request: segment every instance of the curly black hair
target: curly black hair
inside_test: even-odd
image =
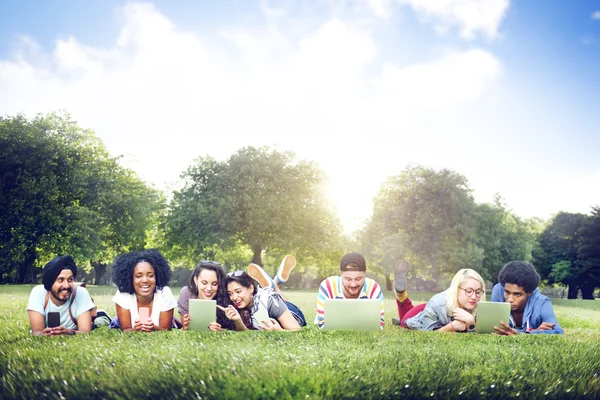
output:
[[[540,276],[531,264],[523,261],[511,261],[505,264],[499,273],[498,280],[503,286],[506,284],[513,284],[523,288],[526,293],[531,293],[539,286],[540,280]]]
[[[232,282],[237,282],[242,286],[249,289],[251,284],[253,287],[253,295],[256,295],[259,285],[246,271],[240,271],[229,272],[227,275],[227,279],[226,283],[227,285]],[[256,329],[251,322],[251,310],[245,308],[241,309],[237,308],[244,324],[248,329],[252,330]]]
[[[120,292],[125,293],[134,294],[133,279],[134,270],[136,265],[141,262],[148,262],[154,269],[156,282],[156,286],[155,290],[161,289],[168,285],[171,275],[171,268],[168,262],[158,250],[151,249],[137,252],[132,252],[120,255],[116,259],[113,266],[111,277],[112,280],[118,288]]]
[[[210,270],[215,272],[218,280],[218,290],[215,299],[218,306],[227,307],[232,304],[227,293],[226,284],[226,275],[220,263],[208,260],[202,260],[197,264],[188,281],[187,286],[193,298],[198,298],[198,288],[194,280],[195,277],[199,276],[202,270]],[[235,324],[226,317],[223,311],[217,308],[217,321],[221,326],[222,328],[230,330],[235,330]]]

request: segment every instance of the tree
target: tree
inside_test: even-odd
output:
[[[262,265],[262,251],[283,255],[287,252],[293,252],[298,258],[313,256],[324,253],[329,243],[335,243],[340,234],[338,223],[322,198],[322,187],[323,174],[314,164],[304,161],[294,162],[293,153],[261,148],[246,147],[239,150],[224,162],[219,162],[210,157],[199,158],[183,175],[184,187],[174,193],[165,225],[166,238],[174,255],[190,261],[197,260],[214,246],[225,249],[234,247],[238,242],[247,245],[252,251],[252,262]]]
[[[579,231],[579,242],[577,246],[577,256],[582,266],[582,277],[583,283],[581,284],[582,296],[583,299],[594,299],[593,294],[595,288],[600,287],[600,207],[596,206],[592,208],[591,216],[586,218]]]
[[[143,247],[146,232],[150,227],[152,215],[160,206],[160,192],[146,186],[135,174],[119,165],[117,158],[111,157],[102,143],[91,130],[82,129],[66,114],[53,113],[46,116],[38,115],[30,121],[22,116],[0,118],[0,187],[2,194],[0,201],[0,279],[4,281],[35,282],[38,270],[36,266],[38,259],[49,259],[58,254],[71,253],[78,263],[93,261],[105,264],[118,252],[134,247]],[[102,275],[102,267],[98,267],[97,278]]]
[[[430,275],[437,283],[444,276],[466,266],[477,269],[481,264],[483,257],[482,250],[472,243],[475,226],[473,215],[475,204],[465,177],[452,171],[445,169],[438,171],[417,166],[409,168],[397,176],[389,179],[382,187],[374,201],[374,212],[362,235],[366,252],[384,271],[388,285],[391,286],[391,276],[394,258],[406,258],[421,276]]]
[[[535,265],[539,268],[540,275],[550,283],[561,283],[568,286],[568,299],[576,299],[580,287],[585,284],[587,278],[586,269],[578,257],[578,251],[580,235],[580,231],[586,219],[585,214],[559,212],[539,236],[537,245],[533,252]]]
[[[496,195],[493,203],[478,204],[475,209],[475,215],[477,227],[474,242],[483,252],[484,256],[481,265],[481,275],[496,284],[499,270],[508,262],[514,260],[530,261],[532,248],[534,244],[537,226],[535,221],[524,221],[507,209],[500,195]]]

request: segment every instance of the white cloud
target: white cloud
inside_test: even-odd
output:
[[[116,42],[107,48],[90,47],[74,37],[57,41],[51,52],[44,53],[32,40],[24,39],[18,51],[10,59],[0,60],[0,108],[5,114],[46,112],[63,108],[71,112],[82,126],[93,128],[114,154],[128,154],[129,164],[148,180],[161,186],[172,184],[195,156],[208,155],[223,159],[242,146],[276,145],[280,148],[294,150],[300,158],[316,161],[330,177],[328,192],[347,227],[352,229],[370,214],[371,201],[383,181],[413,163],[439,168],[448,167],[474,177],[474,182],[504,181],[496,163],[485,163],[498,157],[489,149],[475,149],[477,129],[470,126],[473,105],[488,102],[503,74],[502,64],[493,54],[481,48],[449,49],[426,62],[401,66],[390,61],[372,32],[338,18],[332,18],[292,38],[275,24],[257,30],[239,26],[222,27],[216,35],[201,36],[183,31],[151,4],[130,4],[121,11],[122,26]],[[501,186],[502,192],[510,203],[513,199],[509,186]],[[564,208],[548,201],[556,210]],[[518,203],[529,200],[517,196]]]
[[[598,11],[594,11],[591,15],[591,18],[594,19],[600,20],[600,10],[596,10]]]
[[[440,33],[447,33],[451,28],[455,27],[459,29],[461,36],[468,39],[473,39],[477,33],[481,33],[490,38],[498,37],[498,29],[509,6],[509,0],[364,0],[376,17],[386,19],[390,17],[394,4],[407,5],[411,7],[424,22],[433,23],[436,31]]]

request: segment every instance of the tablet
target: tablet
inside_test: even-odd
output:
[[[372,330],[381,331],[381,300],[377,299],[325,299],[324,304],[324,330],[333,330],[346,329],[366,331]]]
[[[210,300],[190,299],[189,302],[190,330],[207,332],[205,331],[209,331],[208,324],[216,321],[216,300]]]
[[[509,323],[510,319],[510,304],[503,302],[492,302],[480,301],[477,305],[477,315],[475,333],[495,333],[494,326],[500,326],[500,320]]]

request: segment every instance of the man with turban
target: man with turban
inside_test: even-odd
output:
[[[70,254],[56,257],[47,263],[43,270],[42,285],[35,286],[30,295],[27,309],[31,326],[31,334],[45,336],[72,335],[78,333],[86,333],[92,330],[92,312],[94,304],[86,288],[82,287],[74,288],[74,282],[77,272],[76,264]],[[48,316],[49,312],[58,312],[60,316],[60,323],[55,327],[48,327]]]

